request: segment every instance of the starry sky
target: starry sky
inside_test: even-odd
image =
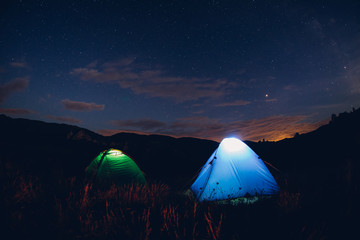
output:
[[[10,116],[76,125],[104,135],[111,135],[118,132],[153,133],[181,137],[188,136],[220,141],[223,137],[236,136],[244,140],[269,140],[274,141],[311,131],[328,122],[332,114],[351,110],[360,107],[360,1],[297,1],[293,0],[265,1],[185,1],[48,1],[14,0],[0,3],[0,113]]]

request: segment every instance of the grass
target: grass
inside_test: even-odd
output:
[[[286,186],[281,187],[282,191],[277,197],[258,199],[254,204],[244,204],[237,202],[230,204],[220,204],[208,202],[199,203],[190,196],[174,190],[166,184],[158,183],[151,183],[145,186],[141,185],[112,186],[106,189],[100,189],[88,182],[73,177],[50,183],[42,180],[37,177],[24,175],[19,172],[7,172],[0,169],[1,183],[1,191],[0,208],[4,233],[10,234],[11,239],[140,239],[261,239],[265,238],[288,239],[330,239],[350,234],[352,229],[356,229],[356,222],[352,221],[351,217],[356,216],[353,201],[349,201],[345,191],[333,194],[330,198],[316,198],[308,193],[286,189]]]
[[[71,178],[61,182],[56,186],[46,190],[49,186],[42,185],[31,177],[16,177],[11,181],[11,185],[3,186],[2,190],[7,193],[2,205],[6,206],[5,215],[9,220],[7,229],[14,238],[21,238],[30,236],[44,238],[57,236],[58,239],[194,239],[219,239],[223,215],[214,213],[212,208],[208,206],[201,206],[195,201],[186,196],[175,193],[165,184],[156,183],[147,185],[129,185],[118,187],[114,185],[107,189],[99,189],[88,183]]]

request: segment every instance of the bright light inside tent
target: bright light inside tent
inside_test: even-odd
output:
[[[119,156],[123,154],[120,150],[118,150],[112,149],[114,150],[110,150],[108,153],[108,155],[117,156]]]
[[[226,138],[222,140],[221,145],[223,145],[223,149],[228,152],[237,152],[242,150],[245,146],[245,144],[240,140],[236,138]]]

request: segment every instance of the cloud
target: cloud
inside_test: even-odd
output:
[[[28,87],[29,81],[27,77],[23,77],[25,78],[16,78],[11,81],[6,83],[2,85],[0,85],[0,104],[4,102],[9,96],[15,92],[22,91]]]
[[[12,62],[11,61],[10,66],[17,68],[27,68],[29,67],[27,63],[25,62]]]
[[[100,111],[104,110],[105,106],[106,105],[101,104],[97,104],[92,102],[91,103],[76,101],[72,101],[68,99],[65,99],[61,101],[65,109],[75,111]]]
[[[230,88],[233,84],[224,79],[196,78],[195,77],[191,78],[176,76],[172,76],[160,68],[150,68],[135,62],[136,58],[128,58],[117,61],[107,62],[96,68],[97,64],[92,63],[84,68],[75,68],[70,73],[71,75],[78,76],[83,80],[104,83],[114,83],[125,89],[129,89],[136,94],[143,94],[150,97],[156,97],[172,99],[178,102],[182,102],[201,99],[202,98],[214,98],[222,96],[226,94],[226,90]]]
[[[193,111],[192,114],[202,114],[206,111],[202,110],[196,110],[198,111]]]
[[[35,111],[19,108],[0,108],[0,114],[15,115],[24,115],[36,113]]]
[[[329,122],[327,120],[316,122],[308,122],[309,116],[305,116],[301,115],[291,116],[278,115],[276,116],[272,116],[260,119],[254,119],[246,121],[240,122],[235,122],[231,123],[229,127],[231,130],[235,130],[235,132],[239,132],[241,137],[245,139],[256,141],[263,139],[274,141],[292,137],[297,133],[304,133],[312,131],[325,124]]]
[[[144,131],[149,130],[158,129],[166,126],[166,124],[160,121],[149,119],[141,119],[139,120],[122,120],[112,121],[112,124],[120,128],[137,128]]]
[[[214,106],[220,107],[235,106],[242,106],[250,104],[251,102],[244,100],[235,100],[237,101],[229,102],[221,103]]]
[[[65,116],[57,116],[49,115],[45,117],[52,120],[61,121],[59,122],[64,122],[68,123],[77,124],[82,122],[82,120],[76,118]]]
[[[242,75],[246,73],[247,72],[245,68],[243,68],[239,70],[234,74],[238,75]]]
[[[208,139],[219,141],[225,137],[230,136],[237,136],[244,140],[258,141],[264,139],[272,141],[276,141],[286,138],[293,137],[297,132],[301,134],[312,131],[329,121],[309,122],[309,116],[304,116],[300,115],[296,116],[291,116],[277,115],[259,119],[254,119],[243,121],[236,121],[228,123],[221,122],[217,119],[211,119],[207,117],[197,116],[187,118],[179,119],[173,122],[167,123],[155,120],[143,119],[120,121],[112,121],[113,125],[119,129],[106,129],[98,130],[99,134],[109,135],[120,132],[130,132],[152,134],[160,134],[169,135],[175,137],[192,137]]]
[[[302,89],[300,87],[292,84],[288,85],[287,85],[283,87],[284,90],[289,91],[299,91]]]
[[[278,100],[275,98],[269,98],[271,99],[267,98],[266,99],[265,101],[268,102],[275,102]]]

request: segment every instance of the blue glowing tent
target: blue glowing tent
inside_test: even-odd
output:
[[[279,189],[275,180],[263,162],[255,152],[243,142],[241,140],[234,138],[225,138],[208,160],[201,170],[197,178],[190,188],[199,201],[213,201],[240,198],[246,196],[271,195],[278,193]]]

